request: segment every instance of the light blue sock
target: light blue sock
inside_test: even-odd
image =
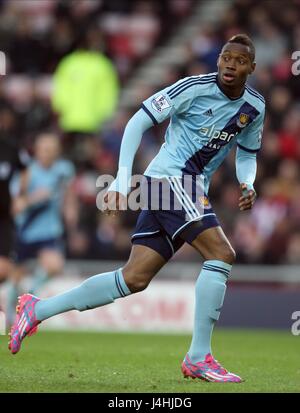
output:
[[[188,354],[192,362],[196,362],[203,361],[208,353],[212,353],[211,348],[211,340],[213,328],[220,315],[220,311],[223,304],[226,288],[226,282],[230,274],[231,265],[218,260],[209,260],[204,262],[202,270],[196,282],[195,301],[195,307],[194,330],[191,345]]]
[[[111,303],[117,298],[124,297],[131,294],[123,278],[122,269],[93,276],[84,281],[82,284],[62,294],[46,299],[39,301],[36,305],[35,310],[37,319],[41,321],[58,314],[72,310],[84,311],[105,305]]]
[[[47,273],[45,269],[40,266],[38,266],[35,271],[33,276],[31,288],[30,287],[29,292],[32,294],[36,294],[41,287],[47,282],[49,278]]]

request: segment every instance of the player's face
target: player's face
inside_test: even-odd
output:
[[[57,140],[53,138],[49,137],[46,137],[39,139],[36,144],[35,151],[35,156],[39,163],[45,167],[47,167],[51,166],[54,161],[58,158],[59,154],[59,145]]]
[[[248,76],[254,71],[255,67],[255,63],[252,61],[250,51],[248,46],[240,44],[232,43],[227,43],[223,48],[219,57],[217,65],[218,65],[218,76],[220,83],[228,89],[234,89],[243,87],[246,81]]]

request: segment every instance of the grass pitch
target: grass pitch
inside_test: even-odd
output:
[[[40,332],[35,336],[25,339],[21,352],[13,357],[7,350],[7,336],[0,336],[0,392],[62,393],[67,392],[128,393],[165,393],[203,393],[272,392],[300,392],[300,376],[299,353],[300,336],[294,336],[290,333],[259,330],[228,330],[216,329],[213,343],[214,355],[227,369],[242,376],[246,381],[240,384],[222,384],[208,383],[198,380],[184,379],[180,371],[180,364],[190,344],[190,336],[177,335],[64,332]]]

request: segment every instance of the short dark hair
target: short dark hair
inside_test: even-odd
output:
[[[226,42],[229,43],[236,43],[244,45],[249,47],[250,51],[250,54],[252,62],[255,60],[255,48],[253,43],[249,36],[246,34],[238,34],[233,36]]]

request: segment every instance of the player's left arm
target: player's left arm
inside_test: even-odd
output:
[[[236,154],[236,172],[238,180],[240,183],[240,187],[242,195],[239,199],[239,207],[241,211],[251,209],[256,199],[256,192],[253,185],[255,180],[257,168],[256,153],[249,153],[238,147]]]
[[[254,185],[257,169],[257,154],[261,147],[262,136],[265,113],[265,109],[263,108],[257,117],[245,131],[246,132],[240,134],[237,141],[236,162],[236,174],[239,182],[242,195],[239,199],[239,207],[241,211],[251,209],[257,197]]]

